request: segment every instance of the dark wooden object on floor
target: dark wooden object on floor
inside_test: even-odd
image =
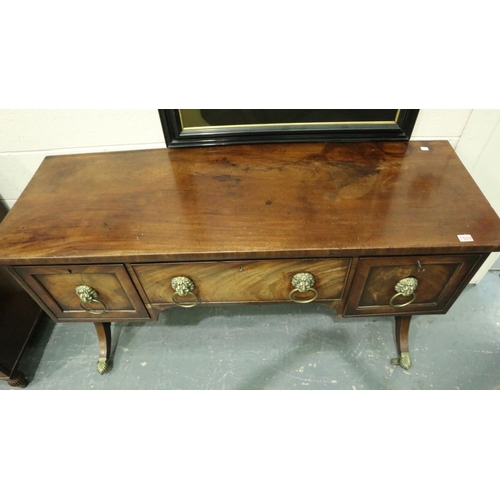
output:
[[[5,380],[10,386],[23,388],[27,386],[28,382],[23,372],[17,369],[21,356],[42,311],[38,305],[13,277],[9,274],[5,268],[0,267],[0,380]],[[0,201],[0,222],[7,213],[6,207]]]
[[[397,317],[396,332],[399,357],[393,362],[409,368],[408,333],[412,314],[445,314],[491,252],[500,250],[500,220],[447,141],[253,145],[90,154],[47,157],[0,228],[0,261],[55,321],[93,321],[99,337],[99,372],[109,370],[110,322],[154,320],[167,307],[193,307],[203,303],[302,302],[320,301],[333,307],[340,316],[390,315]]]

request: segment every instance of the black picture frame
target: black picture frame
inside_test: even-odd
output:
[[[410,139],[419,111],[414,109],[402,110],[361,110],[373,114],[374,120],[366,119],[362,121],[349,121],[349,111],[354,115],[359,115],[360,110],[341,110],[346,119],[341,122],[310,123],[306,122],[283,123],[273,123],[230,125],[184,127],[181,117],[181,110],[168,109],[159,109],[159,114],[167,148],[177,148],[242,144],[308,142],[346,142],[369,141],[406,141]],[[377,118],[377,113],[382,111],[396,111],[394,119],[382,121]],[[332,110],[286,110],[301,112],[313,111],[318,112]],[[182,110],[183,111],[223,111],[221,110]],[[261,110],[233,110],[237,111],[263,111]],[[264,110],[269,114],[272,110]],[[275,110],[279,113],[284,110]]]

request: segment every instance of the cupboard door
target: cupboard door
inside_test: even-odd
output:
[[[461,291],[468,283],[474,272],[486,257],[480,253],[470,255],[424,256],[361,258],[358,265],[352,289],[345,311],[346,316],[415,314],[422,313],[443,313],[447,311]]]
[[[44,304],[49,311],[59,320],[112,321],[123,319],[147,319],[149,316],[132,283],[124,266],[120,265],[71,265],[67,266],[42,266],[14,267],[13,269]]]

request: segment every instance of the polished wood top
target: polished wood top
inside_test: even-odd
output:
[[[70,262],[120,262],[202,260],[236,258],[304,257],[482,252],[500,250],[500,221],[447,141],[411,142],[246,145],[170,150],[166,149],[47,157],[0,227],[0,264],[38,264]],[[457,235],[470,234],[474,242],[460,242]]]

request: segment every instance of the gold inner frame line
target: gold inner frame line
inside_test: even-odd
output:
[[[179,116],[181,123],[182,130],[201,130],[210,129],[214,130],[227,129],[256,128],[257,127],[263,128],[268,127],[285,127],[310,126],[316,126],[347,125],[387,125],[396,124],[401,110],[398,108],[394,121],[369,121],[337,122],[308,122],[286,123],[253,124],[227,125],[217,125],[193,126],[185,127],[181,110],[179,109]]]

